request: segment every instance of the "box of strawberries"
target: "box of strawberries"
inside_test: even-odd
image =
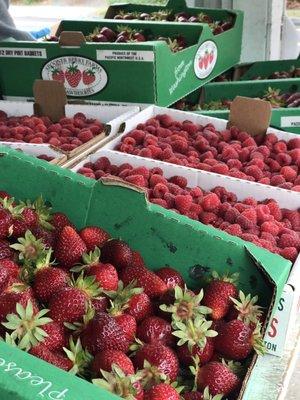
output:
[[[68,97],[74,100],[125,103],[169,105],[208,82],[237,63],[240,57],[243,20],[243,13],[238,11],[232,13],[220,12],[230,21],[224,22],[223,28],[215,27],[210,23],[198,23],[180,24],[180,33],[177,22],[166,22],[162,20],[151,22],[140,20],[122,20],[62,21],[59,26],[56,35],[39,42],[0,42],[0,85],[3,98],[32,98],[32,83],[37,78],[60,81],[64,83]],[[14,79],[17,67],[16,59],[22,60],[23,70],[23,80],[17,84]]]
[[[0,397],[6,400],[59,399],[83,400],[105,399],[187,399],[208,397],[241,399],[256,363],[256,352],[263,355],[262,335],[280,297],[292,263],[251,244],[242,244],[236,239],[155,204],[149,204],[137,187],[111,178],[97,182],[2,146],[0,153],[1,241],[0,264],[1,268],[0,305]]]
[[[230,107],[233,99],[237,96],[244,96],[263,99],[271,104],[272,108],[271,126],[294,133],[300,133],[300,79],[283,79],[281,80],[271,80],[240,81],[216,83],[210,83],[203,88],[201,92],[197,91],[190,96],[176,103],[173,107],[183,110],[189,110],[197,113],[219,118],[228,118]]]

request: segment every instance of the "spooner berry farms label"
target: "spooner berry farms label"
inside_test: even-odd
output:
[[[196,76],[200,79],[204,79],[210,75],[214,68],[216,63],[218,54],[218,50],[216,44],[212,41],[204,41],[198,49],[195,56],[194,61],[194,69]]]
[[[92,95],[101,91],[106,86],[108,78],[106,72],[102,66],[95,62],[87,58],[75,56],[63,56],[51,60],[44,65],[41,73],[43,80],[55,80],[64,83],[67,95],[70,96],[83,97]]]

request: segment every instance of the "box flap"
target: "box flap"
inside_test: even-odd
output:
[[[271,117],[272,111],[270,103],[266,101],[258,99],[254,99],[240,96],[237,96],[233,101],[231,105],[228,126],[234,126],[238,127],[241,131],[246,131],[253,136],[265,134],[270,124]]]
[[[84,34],[80,31],[62,31],[60,34],[59,40],[59,44],[62,46],[82,46],[80,45],[86,42]]]
[[[67,98],[64,86],[61,82],[55,81],[35,80],[33,87],[33,91],[35,99],[34,110],[37,115],[45,115],[52,119],[55,122],[65,115],[65,106],[67,102]]]

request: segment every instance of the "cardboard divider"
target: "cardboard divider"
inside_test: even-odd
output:
[[[78,31],[65,31],[59,32],[59,28],[58,30],[59,36],[59,44],[62,46],[70,46],[79,47],[84,43],[86,42],[85,37],[82,32]]]
[[[47,81],[39,79],[34,82],[33,89],[34,96],[35,100],[34,107],[35,114],[39,116],[47,116],[54,122],[56,122],[64,116],[65,116],[65,106],[67,103],[67,98],[65,89],[63,83],[56,81]]]

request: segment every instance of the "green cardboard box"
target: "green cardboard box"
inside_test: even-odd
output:
[[[116,182],[96,182],[53,165],[49,165],[38,160],[5,147],[0,147],[0,174],[1,190],[5,190],[20,199],[33,199],[42,194],[52,205],[53,210],[65,212],[79,228],[89,224],[100,225],[114,236],[123,238],[135,249],[141,252],[151,269],[166,264],[171,265],[181,271],[190,286],[195,287],[200,276],[211,270],[240,272],[240,288],[251,293],[257,293],[260,297],[262,306],[266,307],[269,319],[272,312],[276,307],[291,267],[291,263],[278,256],[250,244],[246,245],[213,228],[203,225],[153,204],[147,203],[143,193],[137,192],[131,188],[117,186]],[[0,398],[4,400],[37,400],[42,398],[46,400],[111,400],[119,398],[91,384],[4,343],[0,341]],[[240,400],[252,370],[257,362],[254,356],[252,363],[244,382],[239,399]]]
[[[192,104],[200,104],[208,103],[212,101],[219,101],[225,99],[232,100],[237,96],[244,96],[253,98],[260,97],[266,92],[269,87],[276,89],[280,89],[282,93],[287,92],[300,92],[300,79],[286,79],[284,80],[243,81],[241,81],[218,83],[211,83],[206,85],[201,91],[200,94],[198,90],[186,99]],[[270,125],[275,128],[298,134],[300,134],[300,107],[296,108],[272,108],[272,115]],[[229,110],[199,110],[192,112],[218,118],[228,119],[229,114]]]
[[[62,43],[54,42],[0,42],[0,92],[5,99],[32,99],[32,85],[35,78],[64,80],[68,98],[77,101],[147,104],[169,105],[208,82],[238,62],[240,57],[243,20],[242,12],[235,12],[234,26],[222,34],[214,35],[207,24],[181,24],[179,33],[178,23],[167,23],[159,22],[102,20],[96,21],[62,21],[57,32],[69,31],[68,40]],[[95,28],[105,26],[115,29],[121,25],[144,31],[146,35],[161,36],[173,38],[180,34],[185,37],[188,47],[176,53],[172,52],[164,41],[154,41],[134,43],[104,43],[86,42],[81,32],[85,35],[92,33]],[[78,81],[70,83],[65,73],[72,65],[78,69]],[[85,72],[93,70],[95,79],[91,82],[83,79]],[[201,61],[205,54],[210,54],[209,62],[204,65]],[[22,79],[16,80],[20,73],[20,65],[19,60],[22,65]]]

